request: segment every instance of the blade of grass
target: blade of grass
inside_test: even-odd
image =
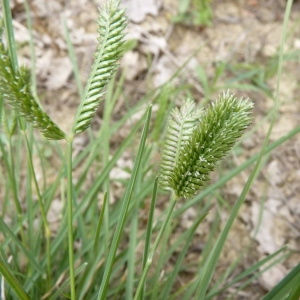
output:
[[[262,201],[260,201],[260,207],[258,221],[254,234],[247,246],[242,250],[236,258],[229,266],[223,274],[214,284],[211,289],[211,292],[218,290],[219,290],[219,286],[222,285],[223,286],[227,279],[236,269],[239,263],[245,255],[248,252],[255,240],[255,238],[259,230],[261,222],[261,221],[264,208],[263,202],[264,203],[265,194],[262,198]],[[269,155],[268,155],[263,158],[263,166],[268,161],[269,157]]]
[[[113,108],[114,104],[112,100],[112,95],[113,91],[112,91],[115,80],[115,76],[114,76],[108,86],[107,92],[105,96],[105,103],[103,119],[103,123],[101,127],[101,132],[99,132],[99,141],[101,135],[101,143],[103,150],[103,157],[102,159],[104,167],[109,163],[110,145],[110,123],[111,115]],[[104,214],[104,245],[105,257],[108,257],[109,245],[110,234],[109,227],[109,202],[110,201],[106,202],[106,206]],[[109,198],[110,196],[110,177],[108,176],[104,180],[103,184],[103,188],[107,191]],[[95,201],[93,206],[97,205]]]
[[[262,158],[263,152],[261,152],[258,160],[239,198],[236,202],[225,225],[225,226],[218,238],[212,250],[199,275],[197,282],[198,287],[195,296],[196,299],[204,299],[207,290],[209,285],[215,269],[220,256],[221,252],[226,241],[231,228],[238,214],[240,208],[243,203],[247,193],[254,179],[258,173],[260,169],[261,164],[260,163]]]
[[[266,136],[257,161],[255,165],[254,169],[251,173],[249,178],[243,190],[241,195],[235,204],[223,230],[222,231],[208,259],[203,267],[201,278],[195,296],[196,299],[204,299],[210,282],[214,272],[215,268],[228,235],[233,223],[237,216],[240,208],[243,203],[246,196],[254,179],[260,168],[260,163],[262,158],[275,122],[277,113],[279,108],[279,101],[278,96],[282,69],[283,55],[283,47],[285,43],[287,24],[289,17],[293,0],[289,0],[286,9],[281,42],[278,70],[277,85],[276,90],[275,103],[272,117],[270,126],[268,132]]]
[[[96,256],[98,252],[98,248],[100,237],[101,230],[103,221],[104,214],[106,206],[107,198],[107,191],[104,195],[104,198],[101,213],[98,222],[97,228],[94,239],[93,250],[93,254],[94,258]]]
[[[18,195],[18,191],[17,190],[15,177],[14,170],[10,163],[8,158],[11,156],[7,154],[6,150],[1,138],[0,139],[0,147],[2,155],[2,158],[4,162],[6,171],[7,171],[9,179],[11,189],[13,198],[14,204],[16,208],[18,215],[21,216],[22,212],[22,210]],[[20,227],[21,229],[21,224]]]
[[[167,224],[166,228],[162,237],[159,245],[159,249],[157,255],[158,257],[157,262],[155,266],[155,272],[151,279],[153,281],[152,282],[148,284],[149,289],[151,289],[151,296],[150,300],[154,300],[159,298],[159,291],[160,291],[162,287],[161,279],[164,272],[164,267],[167,261],[168,261],[165,257],[164,255],[167,251],[168,247],[168,243],[171,238],[173,231],[174,233],[175,224],[171,224],[171,218],[170,220]]]
[[[291,272],[270,291],[267,295],[262,298],[262,300],[277,300],[286,299],[288,293],[295,287],[299,286],[300,278],[300,264],[298,264]]]
[[[230,297],[227,298],[227,300],[230,300],[235,299],[235,298],[239,292],[250,284],[255,282],[264,272],[273,267],[277,264],[281,263],[286,260],[289,255],[290,254],[284,254],[278,258],[269,265],[262,270],[257,273],[253,275],[248,279],[244,282],[241,282],[238,287]]]
[[[19,298],[21,300],[30,300],[30,298],[14,275],[10,270],[7,264],[3,263],[5,262],[0,258],[0,272],[3,276],[7,282],[12,288],[13,290]]]
[[[97,256],[99,252],[99,247],[100,235],[102,227],[104,215],[105,207],[106,209],[107,196],[107,192],[105,192],[103,201],[102,208],[98,221],[97,227],[93,240],[93,245],[91,255],[85,271],[81,278],[78,287],[79,292],[80,290],[79,299],[82,299],[85,288],[82,288],[87,284],[87,280],[91,271],[93,271],[94,266],[98,261]]]
[[[123,230],[126,218],[127,212],[131,198],[137,174],[140,164],[146,140],[146,138],[150,122],[152,104],[147,111],[146,120],[141,139],[138,151],[130,181],[126,190],[125,196],[123,202],[122,208],[117,226],[113,238],[112,244],[109,252],[109,256],[107,260],[105,269],[102,281],[98,295],[97,300],[102,300],[106,299],[106,294],[114,261],[116,252],[118,247]]]
[[[171,289],[180,271],[181,266],[182,268],[182,263],[186,253],[194,236],[196,230],[200,224],[205,218],[208,214],[206,213],[200,217],[193,225],[192,227],[188,229],[188,234],[187,238],[183,241],[184,243],[184,247],[180,251],[180,253],[177,259],[176,258],[176,263],[166,283],[166,285],[162,294],[161,299],[169,299],[169,294],[170,296]]]
[[[72,156],[73,136],[70,136],[67,141],[66,155],[66,159],[67,165],[66,164],[67,172],[67,217],[68,239],[68,243],[69,263],[70,283],[71,295],[71,299],[74,300],[76,299],[75,282],[74,260],[73,229],[73,191],[72,168]]]
[[[130,220],[129,246],[128,255],[127,275],[125,287],[125,299],[130,300],[132,299],[134,291],[134,285],[136,262],[136,246],[138,242],[137,232],[138,230],[138,222],[139,214],[138,214],[140,202],[139,202],[137,197],[132,198],[132,212]],[[143,171],[148,162],[147,155],[147,149],[145,149],[143,159],[142,161],[136,177],[136,181],[135,185],[134,194],[138,194],[141,193],[142,185],[142,181]]]
[[[51,294],[49,295],[50,292],[44,295],[42,299],[48,299],[48,296],[52,295],[51,296],[50,300],[62,299],[61,298],[61,293],[62,295],[64,288],[65,290],[69,283],[70,285],[70,278],[67,278],[55,293],[51,295]],[[83,263],[82,265],[78,267],[75,271],[75,277],[79,275],[83,270],[86,267],[87,263]]]
[[[177,201],[174,195],[172,195],[171,200],[171,201],[167,210],[167,214],[153,245],[151,249],[147,258],[147,261],[140,279],[139,282],[135,295],[134,300],[138,300],[143,287],[144,287],[144,283],[146,279],[146,277],[148,273],[153,260],[153,258],[158,247],[160,241],[165,231],[168,224],[171,219],[172,213]]]
[[[207,300],[211,299],[227,289],[236,283],[248,277],[270,261],[277,257],[280,254],[287,249],[287,246],[283,246],[283,247],[260,261],[256,263],[246,270],[237,276],[231,281],[222,288],[217,290],[216,292],[210,292],[205,298],[205,300]]]
[[[291,294],[290,292],[288,299],[289,300],[299,300],[300,294],[300,284],[296,285],[292,288]],[[300,280],[300,275],[299,278]]]
[[[2,232],[6,232],[14,242],[21,250],[23,253],[34,267],[39,273],[41,275],[45,274],[44,273],[44,269],[43,268],[37,261],[33,256],[23,245],[20,241],[15,233],[6,225],[2,219],[1,217],[0,219],[0,228]]]
[[[147,226],[146,231],[145,244],[143,256],[143,268],[145,268],[150,248],[152,234],[153,220],[157,197],[158,183],[158,177],[155,178],[154,185],[152,195],[151,203],[149,212]],[[140,300],[144,300],[145,288],[146,288],[145,283],[142,288]]]
[[[131,143],[133,138],[140,127],[144,119],[140,119],[135,125],[132,129],[130,133],[123,142],[117,150],[108,164],[104,168],[99,176],[95,180],[94,184],[88,191],[85,195],[82,200],[75,209],[74,215],[75,220],[80,214],[84,214],[85,209],[90,206],[90,202],[98,198],[96,196],[104,180],[109,173],[112,168],[120,157],[124,151]],[[67,231],[66,223],[62,222],[61,227],[59,231],[52,242],[51,253],[57,252],[60,248],[60,246],[66,237]],[[54,188],[49,190],[50,196],[56,190],[54,185]],[[57,184],[58,180],[54,183]],[[118,219],[118,216],[114,219]]]
[[[44,229],[46,240],[46,246],[47,268],[47,276],[48,286],[50,289],[51,283],[51,265],[52,267],[50,251],[51,253],[51,235],[50,228],[48,222],[44,205],[40,191],[35,171],[33,165],[31,149],[30,142],[25,134],[24,135],[28,159],[29,166],[34,185],[37,195],[41,213]]]
[[[10,7],[10,1],[8,0],[2,0],[3,13],[5,28],[7,41],[7,45],[9,52],[10,57],[12,61],[14,71],[15,71],[19,68],[17,54],[13,27],[12,23],[12,19]]]

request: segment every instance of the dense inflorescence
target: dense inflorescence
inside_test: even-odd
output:
[[[49,139],[59,140],[65,138],[65,134],[51,119],[35,100],[31,92],[30,83],[30,73],[24,66],[15,71],[13,70],[12,63],[7,51],[4,46],[1,40],[0,42],[0,92],[6,102],[10,104],[19,116],[23,117],[35,127],[40,130],[45,137]]]
[[[188,198],[193,196],[206,185],[210,178],[209,174],[214,170],[217,164],[228,152],[250,124],[251,120],[250,112],[254,104],[248,100],[242,99],[238,99],[227,92],[222,95],[205,110],[201,115],[201,120],[193,130],[186,142],[180,149],[178,156],[171,167],[171,164],[165,175],[162,185],[165,186],[167,181],[169,188],[173,190],[177,198],[183,197]],[[161,172],[164,173],[164,168]],[[162,160],[166,157],[163,156]]]
[[[178,158],[179,153],[180,151],[188,140],[195,127],[199,122],[202,110],[197,108],[193,100],[187,99],[184,103],[180,109],[176,108],[171,112],[170,118],[168,122],[168,126],[165,138],[164,147],[162,155],[159,179],[160,177],[160,185],[166,189],[169,189],[169,177],[173,171],[173,167]]]
[[[91,73],[88,80],[83,101],[79,108],[75,122],[74,133],[81,133],[89,127],[102,98],[105,93],[105,87],[115,72],[118,66],[117,62],[120,57],[123,50],[124,32],[127,22],[124,9],[119,9],[119,1],[115,0],[112,0],[104,6],[104,8],[100,10],[99,18],[98,19],[99,45],[95,55],[95,61],[93,65]]]

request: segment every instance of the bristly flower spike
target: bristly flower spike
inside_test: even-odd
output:
[[[66,136],[64,132],[57,126],[35,100],[32,94],[30,86],[30,75],[29,70],[24,67],[22,67],[15,72],[13,70],[12,63],[7,51],[4,46],[2,40],[0,40],[0,92],[3,96],[4,100],[10,104],[19,116],[24,117],[28,122],[32,123],[33,127],[39,129],[46,138],[57,140],[64,139]]]
[[[166,184],[174,193],[176,198],[191,198],[208,183],[210,179],[209,175],[215,168],[217,164],[230,150],[246,129],[251,124],[251,117],[250,113],[253,106],[252,102],[242,98],[238,99],[228,92],[224,93],[201,114],[201,120],[194,129],[185,145],[180,148],[178,157],[170,167],[166,173],[162,167],[161,184],[164,188]],[[170,131],[168,134],[173,135]],[[173,133],[174,138],[177,136]],[[164,161],[161,165],[164,166]]]
[[[117,62],[120,57],[123,50],[124,34],[124,30],[127,24],[127,19],[125,16],[125,9],[119,9],[119,0],[111,0],[101,9],[99,9],[100,14],[98,20],[99,44],[95,56],[95,60],[87,84],[84,97],[78,109],[75,119],[73,129],[74,135],[82,132],[88,128],[105,93],[105,88],[115,72],[117,68]]]
[[[166,189],[170,189],[169,178],[173,170],[175,163],[178,159],[179,153],[189,139],[194,129],[198,125],[201,116],[202,110],[197,108],[193,100],[187,99],[184,103],[180,109],[176,108],[171,112],[171,115],[168,121],[168,127],[166,133],[162,155],[161,162],[159,180],[161,186]]]

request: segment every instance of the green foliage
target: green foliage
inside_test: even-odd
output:
[[[187,102],[180,111],[176,110],[173,113],[173,118],[169,122],[169,128],[167,134],[165,147],[162,161],[161,182],[163,186],[169,186],[175,193],[178,198],[183,197],[188,198],[194,195],[208,183],[209,179],[209,173],[214,170],[218,161],[224,157],[249,125],[251,120],[249,113],[253,106],[252,102],[245,100],[236,98],[228,92],[220,96],[201,116],[201,120],[195,128],[196,119],[193,113],[198,111]],[[184,139],[181,135],[181,128],[176,125],[189,116],[192,116],[192,122],[188,123],[188,129],[184,131]]]
[[[112,0],[105,5],[100,11],[99,20],[98,18],[99,45],[95,57],[95,61],[86,87],[83,101],[78,110],[74,126],[74,133],[81,133],[89,127],[101,100],[105,93],[104,89],[109,81],[112,77],[117,68],[117,62],[123,50],[122,48],[124,35],[124,31],[126,24],[125,9],[119,9],[119,0]]]
[[[66,137],[34,100],[30,91],[28,71],[18,66],[12,55],[13,51],[8,42],[9,56],[2,44],[1,61],[0,120],[3,124],[0,135],[1,172],[0,177],[3,208],[0,213],[0,230],[1,234],[0,257],[1,289],[7,300],[17,299],[132,299],[136,300],[153,299],[193,299],[206,300],[227,295],[232,297],[243,288],[252,283],[267,269],[284,260],[289,253],[284,247],[274,253],[237,274],[237,266],[249,249],[245,249],[219,278],[211,280],[233,223],[262,162],[262,157],[300,132],[300,125],[286,135],[254,154],[245,162],[219,177],[215,183],[206,187],[210,173],[242,134],[251,121],[250,112],[253,105],[250,101],[236,98],[227,92],[204,110],[197,108],[193,100],[186,100],[181,108],[172,110],[161,160],[159,183],[173,192],[166,209],[161,204],[163,199],[158,192],[156,174],[152,167],[161,134],[164,130],[166,117],[173,106],[174,95],[183,91],[179,84],[176,92],[169,88],[171,82],[155,91],[159,96],[153,101],[160,106],[151,119],[151,107],[132,128],[113,154],[109,150],[111,137],[137,112],[154,97],[153,91],[149,91],[116,122],[112,122],[113,109],[122,91],[124,79],[115,76],[105,96],[104,122],[98,134],[90,133],[90,141],[79,154],[73,153],[72,144],[73,135],[86,129],[91,122],[106,85],[117,66],[116,59],[122,55],[116,45],[123,46],[123,34],[117,30],[125,27],[124,11],[118,8],[119,1],[112,0],[106,5],[99,22],[101,44],[98,48],[92,72],[70,136]],[[212,226],[198,259],[192,261],[193,271],[186,257],[198,227],[214,204],[214,196],[224,184],[257,162],[241,195],[230,209],[224,228],[219,232],[221,216],[217,208]],[[110,171],[125,153],[131,153],[135,161],[132,168],[127,168],[132,177],[120,181],[126,191],[116,202],[112,201]],[[265,299],[298,299],[300,291],[298,286],[300,270],[299,265],[267,295]],[[35,140],[30,127],[25,131],[21,126],[14,129],[16,120],[13,113],[4,113],[4,101],[9,102],[17,113],[35,125],[48,139],[67,138],[67,151],[64,157],[60,143],[51,142]],[[220,88],[216,83],[227,65],[221,63],[212,79],[207,77],[204,68],[198,68],[198,77],[203,87],[205,102],[210,100],[210,95]],[[41,172],[43,177],[40,182],[33,167],[40,162],[42,168],[47,170],[48,164],[45,152],[41,147],[58,155],[62,162],[55,172],[54,180],[47,180],[48,171]],[[177,227],[180,217],[191,207],[200,207],[189,228]],[[48,225],[47,221],[58,197],[64,206],[59,221]],[[197,4],[210,2],[185,0],[186,10],[190,11]],[[191,278],[178,287],[177,280],[187,270]],[[81,166],[77,182],[73,183],[72,170]],[[246,79],[250,79],[247,88],[254,87],[253,73],[248,72]],[[136,152],[137,136],[144,121],[145,126]],[[157,218],[156,199],[163,212]],[[178,206],[178,197],[189,198]],[[103,197],[104,202],[99,212],[99,200]],[[144,243],[144,251],[134,251]],[[202,192],[191,199],[196,191],[203,188]],[[6,5],[6,13],[9,6],[9,0],[2,0]],[[23,154],[23,145],[26,145],[27,156]],[[226,292],[232,286],[236,292]],[[38,158],[33,165],[33,153],[35,159],[38,152]],[[17,205],[11,205],[12,199],[16,201]],[[152,135],[147,135],[148,129],[152,131]],[[71,63],[76,63],[75,54]],[[155,272],[147,272],[154,267]]]

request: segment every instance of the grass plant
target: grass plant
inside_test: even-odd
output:
[[[4,22],[0,24],[0,116],[1,126],[0,137],[1,179],[3,188],[0,221],[1,245],[0,249],[1,299],[132,299],[136,300],[153,299],[211,299],[223,294],[238,283],[236,293],[250,285],[265,271],[287,258],[290,252],[285,246],[237,275],[234,270],[250,247],[244,250],[217,280],[212,280],[226,241],[250,188],[272,151],[300,132],[300,125],[273,143],[268,143],[279,108],[279,92],[287,25],[293,1],[287,2],[277,73],[277,87],[274,93],[274,106],[268,117],[271,121],[268,133],[260,150],[243,163],[224,174],[214,183],[210,183],[210,174],[238,141],[251,123],[253,103],[249,100],[236,97],[228,91],[221,94],[217,100],[199,109],[193,100],[186,99],[180,108],[174,108],[173,101],[182,87],[172,87],[172,81],[183,69],[179,69],[168,83],[150,91],[128,110],[120,120],[111,125],[112,115],[118,99],[123,92],[125,74],[116,77],[118,62],[123,52],[124,32],[127,22],[124,9],[119,8],[120,0],[110,0],[100,9],[98,22],[99,42],[91,72],[85,88],[81,83],[74,50],[66,24],[65,31],[69,54],[72,62],[80,103],[70,132],[64,132],[43,109],[38,98],[36,88],[34,47],[31,39],[32,72],[18,64],[9,0],[2,0]],[[197,261],[191,266],[185,260],[196,231],[212,208],[214,195],[226,203],[218,191],[226,182],[255,164],[241,194],[232,207],[224,227],[220,229],[220,213],[216,210],[211,230]],[[118,181],[124,186],[124,193],[116,203],[112,203],[110,172],[125,152],[130,153],[134,162],[129,178]],[[264,300],[298,299],[300,294],[299,284],[300,270],[298,264],[278,285],[265,296]],[[210,83],[203,69],[198,68],[198,76],[206,92],[205,103],[209,101],[225,68],[223,63]],[[113,152],[110,148],[110,139],[138,111],[144,115],[131,126],[129,133]],[[45,149],[57,154],[61,161],[53,182],[48,182]],[[173,235],[181,217],[190,207],[197,207],[198,212],[189,228],[183,230],[177,235]],[[49,221],[49,213],[56,197],[63,205],[58,229],[53,230]],[[87,130],[91,141],[76,157],[73,151],[73,138]],[[103,123],[97,134],[91,130],[91,125],[101,100],[104,104]],[[249,72],[245,79],[252,79],[253,89],[271,94],[258,74]],[[181,274],[190,267],[196,268],[191,279],[178,286],[177,281]],[[162,150],[159,172],[153,167],[152,158],[160,146]],[[167,199],[158,218],[154,213],[159,199]],[[25,0],[28,28],[32,30],[29,7]],[[36,156],[42,169],[40,181],[35,168]],[[143,211],[147,211],[146,223],[140,232]],[[159,106],[155,120],[151,118],[153,105]],[[246,131],[245,135],[253,134],[260,127],[254,126]],[[248,88],[242,82],[243,78],[236,78],[239,88]],[[73,175],[76,168],[82,169],[75,181]],[[91,184],[88,177],[89,172],[96,172]],[[175,256],[176,260],[171,269],[166,266]],[[44,136],[42,141],[35,132],[36,128]],[[135,251],[142,244],[142,255]],[[25,172],[25,185],[21,178],[21,172]],[[5,44],[2,38],[3,29],[6,37]],[[202,1],[209,11],[208,1]],[[227,87],[234,86],[234,82],[229,82]],[[162,140],[161,131],[166,132]],[[99,199],[103,200],[99,210]],[[27,155],[23,157],[23,148]]]

